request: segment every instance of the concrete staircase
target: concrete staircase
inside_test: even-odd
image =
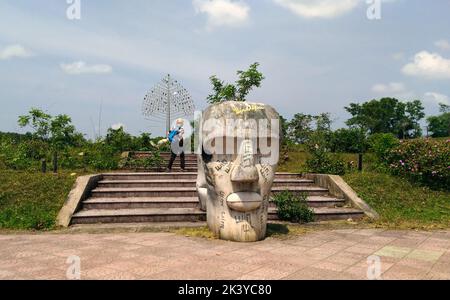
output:
[[[200,222],[206,220],[206,213],[200,210],[196,191],[197,159],[195,155],[186,155],[186,162],[189,172],[176,172],[179,168],[179,158],[175,163],[172,173],[153,172],[149,173],[113,173],[103,174],[96,187],[92,189],[88,198],[82,202],[81,209],[72,216],[72,224],[115,223],[160,222]],[[313,180],[303,179],[300,174],[284,173],[277,173],[271,193],[278,193],[287,189],[294,193],[301,193],[305,192],[309,195],[307,201],[314,210],[317,221],[323,220],[356,219],[363,217],[364,213],[359,210],[347,207],[345,199],[338,199],[329,194],[328,190],[314,185]],[[269,209],[269,220],[277,220],[276,206],[272,203]],[[169,154],[163,154],[164,158],[168,160]]]

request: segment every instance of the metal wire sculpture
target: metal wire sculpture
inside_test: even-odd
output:
[[[171,123],[174,120],[178,118],[188,118],[193,116],[195,108],[194,105],[193,100],[188,91],[176,80],[175,80],[168,74],[146,94],[143,102],[142,111],[143,114],[148,120],[156,122],[159,124],[164,120],[166,121],[166,134],[170,131]]]

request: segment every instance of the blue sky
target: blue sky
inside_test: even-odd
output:
[[[342,127],[348,116],[343,107],[352,102],[360,102],[384,96],[393,96],[403,100],[422,99],[428,114],[438,114],[438,102],[449,103],[450,93],[450,0],[383,0],[381,4],[381,19],[371,21],[367,16],[368,3],[364,0],[132,0],[79,0],[81,20],[67,19],[67,8],[77,0],[1,0],[0,5],[0,131],[24,131],[17,127],[17,116],[26,113],[30,107],[39,107],[53,114],[64,113],[71,115],[77,128],[91,138],[98,130],[100,102],[102,106],[101,132],[115,124],[124,124],[126,130],[134,134],[150,131],[155,135],[161,134],[162,130],[152,126],[141,114],[141,105],[146,92],[167,73],[172,74],[191,92],[198,110],[206,107],[205,97],[210,93],[209,75],[215,74],[227,81],[235,80],[235,71],[258,61],[266,78],[261,88],[251,93],[248,100],[270,104],[288,119],[296,112],[311,113],[330,112],[335,120],[335,127]]]

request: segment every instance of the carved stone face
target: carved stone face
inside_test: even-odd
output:
[[[203,152],[199,160],[199,175],[197,185],[202,206],[206,207],[208,226],[222,239],[237,241],[257,241],[265,238],[269,200],[269,196],[277,167],[279,148],[279,116],[271,107],[260,104],[252,104],[241,102],[226,102],[209,107],[203,114],[201,133]]]

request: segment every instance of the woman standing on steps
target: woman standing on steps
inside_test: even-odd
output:
[[[166,170],[167,172],[171,172],[173,164],[177,156],[180,155],[181,167],[181,171],[185,173],[185,155],[183,146],[184,124],[183,119],[177,119],[176,125],[168,134],[168,138],[171,144],[171,157],[168,166]]]

